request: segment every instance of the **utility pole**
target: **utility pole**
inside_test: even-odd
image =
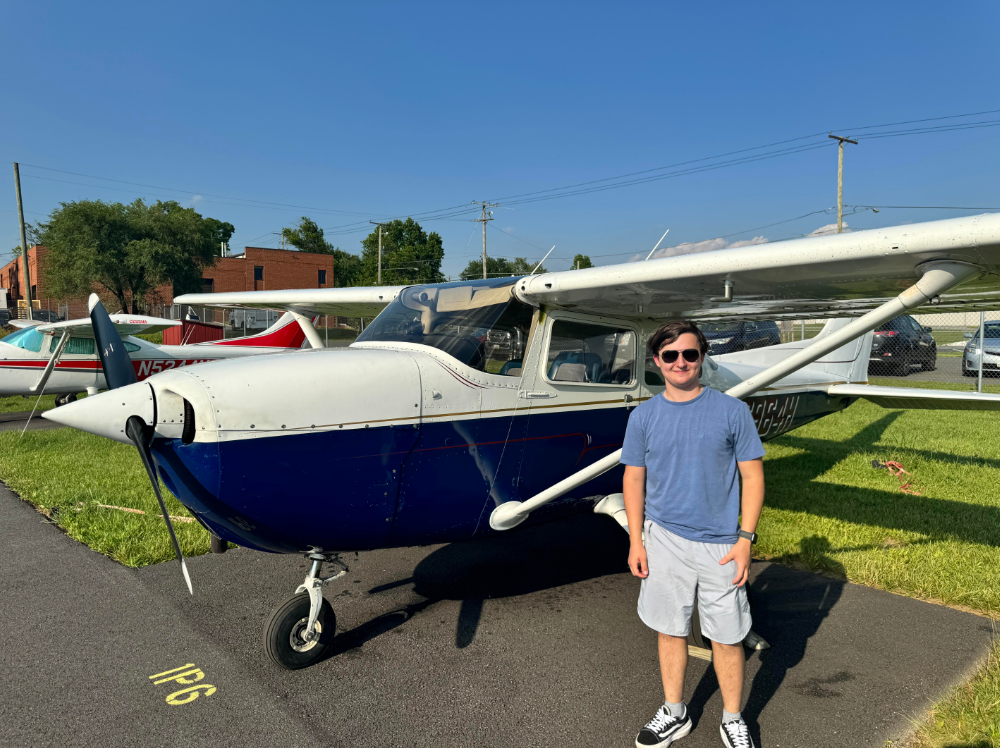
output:
[[[842,233],[843,224],[842,217],[843,202],[842,201],[843,196],[842,189],[844,143],[858,144],[858,141],[845,137],[835,136],[830,133],[827,137],[837,140],[839,144],[838,148],[839,152],[838,157],[838,200],[837,204],[838,210],[838,223],[837,234]]]
[[[483,269],[483,279],[487,280],[487,266],[486,243],[486,226],[487,222],[492,220],[492,210],[487,218],[487,207],[499,207],[497,203],[473,201],[473,204],[478,204],[482,206],[482,218],[473,221],[482,223],[483,239],[483,255],[482,259]]]
[[[381,285],[382,281],[381,279],[382,275],[382,228],[383,224],[375,221],[369,221],[370,224],[378,225],[379,237],[378,260],[377,285]]]
[[[25,224],[23,216],[23,212],[18,163],[13,163],[15,182],[18,213],[20,225],[20,232],[22,252],[22,258],[24,285],[25,286],[23,295],[27,305],[27,318],[30,322],[32,318],[32,297],[29,264],[29,254],[27,244]]]

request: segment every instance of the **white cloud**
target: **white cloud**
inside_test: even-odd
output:
[[[837,233],[837,223],[831,223],[823,226],[806,235],[808,237],[825,235]],[[845,220],[843,223],[843,232],[846,233],[852,232]]]
[[[763,236],[758,236],[751,239],[732,242],[719,238],[697,242],[688,242],[673,246],[661,248],[655,252],[651,259],[684,255],[734,248],[764,244],[768,243],[768,239]],[[645,255],[635,255],[628,261],[632,262],[645,259]]]
[[[200,204],[203,200],[203,196],[199,194],[195,194],[191,199],[191,208],[198,208]]]
[[[511,233],[515,230],[513,226],[506,226],[508,227],[503,227],[501,230],[505,233]]]

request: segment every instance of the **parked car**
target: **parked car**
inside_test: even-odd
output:
[[[868,367],[869,373],[886,373],[896,376],[907,376],[914,367],[927,371],[936,369],[936,342],[931,335],[932,328],[928,326],[921,326],[911,315],[900,315],[879,326],[874,332]]]
[[[776,323],[772,321],[745,321],[732,323],[705,323],[697,325],[706,337],[709,344],[709,355],[719,355],[780,344],[780,333]]]
[[[1000,322],[987,322],[984,327],[985,355],[980,350],[978,329],[975,333],[966,333],[968,340],[963,353],[962,372],[964,376],[978,376],[981,355],[984,376],[997,376],[1000,368]]]

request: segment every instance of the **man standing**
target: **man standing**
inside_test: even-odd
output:
[[[697,598],[703,635],[712,641],[713,661],[724,704],[720,733],[728,748],[754,748],[741,713],[744,661],[742,642],[752,627],[746,591],[752,544],[764,497],[763,448],[747,405],[716,390],[700,386],[699,378],[708,343],[701,331],[690,321],[676,321],[663,324],[650,338],[648,346],[665,380],[665,392],[638,407],[629,418],[621,459],[625,469],[623,493],[630,534],[629,568],[642,581],[637,610],[642,621],[658,632],[658,650],[665,702],[636,737],[636,748],[664,748],[689,733],[693,725],[682,697],[693,604]],[[742,479],[742,503],[737,472]]]

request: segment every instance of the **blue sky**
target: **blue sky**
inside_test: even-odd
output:
[[[1000,67],[994,47],[1000,9],[996,3],[769,4],[415,3],[170,3],[8,3],[1,4],[5,115],[0,123],[0,161],[7,161],[8,197],[0,202],[0,252],[19,243],[11,162],[20,161],[27,221],[43,220],[62,201],[172,198],[237,226],[232,246],[277,246],[276,232],[309,214],[341,249],[357,252],[365,233],[333,228],[358,221],[419,213],[620,175],[826,131],[1000,109]],[[577,251],[604,265],[647,253],[668,227],[667,246],[713,239],[836,205],[836,147],[829,147],[617,189],[519,205],[503,199],[487,234],[490,254],[537,257],[557,245],[546,267],[563,270]],[[1000,126],[939,133],[863,140],[846,153],[845,200],[847,204],[1000,207]],[[421,223],[444,237],[446,274],[457,275],[481,247],[480,229],[467,214]],[[966,211],[886,209],[848,217],[851,227],[863,228],[964,215]],[[802,235],[836,220],[821,214],[715,243]],[[45,170],[38,166],[153,186],[142,187]],[[997,113],[927,125],[1000,119]]]

